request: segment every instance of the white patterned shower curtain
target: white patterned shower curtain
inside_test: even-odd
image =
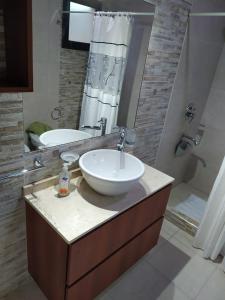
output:
[[[199,228],[196,235],[193,246],[203,250],[203,257],[208,258],[215,260],[220,253],[224,255],[225,241],[225,157],[220,169],[219,173],[216,179],[212,190],[210,194],[205,212]],[[225,272],[225,257],[223,260],[223,269]]]
[[[90,52],[86,79],[83,96],[80,123],[80,129],[84,126],[96,126],[101,125],[97,122],[102,118],[107,118],[107,124],[106,133],[111,133],[115,127],[117,122],[118,106],[119,106],[121,89],[122,86],[127,59],[128,48],[132,30],[132,18],[129,16],[124,14],[112,15],[104,14],[104,12],[100,12],[96,14],[94,21],[94,27],[92,40],[90,46]],[[89,133],[95,136],[101,135],[101,131],[90,129],[84,129]]]

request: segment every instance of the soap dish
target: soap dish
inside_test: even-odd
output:
[[[71,151],[65,151],[67,152],[63,152],[60,154],[60,158],[65,162],[70,164],[74,163],[79,160],[79,156],[80,158],[79,154],[76,153]]]

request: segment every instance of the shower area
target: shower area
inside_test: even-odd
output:
[[[225,155],[225,12],[225,0],[194,0],[192,9],[184,42],[178,70],[170,101],[156,163],[157,168],[169,174],[175,178],[175,183],[168,204],[166,217],[177,225],[194,235],[202,219],[208,199]]]

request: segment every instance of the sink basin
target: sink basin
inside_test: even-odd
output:
[[[83,176],[89,185],[96,191],[101,194],[113,196],[125,193],[129,191],[133,185],[135,183],[143,176],[144,172],[144,164],[137,158],[127,153],[117,151],[117,150],[100,149],[88,152],[81,156],[79,163]]]
[[[47,146],[55,146],[59,145],[73,142],[78,141],[85,139],[91,138],[93,136],[83,131],[82,131],[70,129],[53,129],[55,130],[51,130],[44,133],[40,136],[40,141],[42,145]]]

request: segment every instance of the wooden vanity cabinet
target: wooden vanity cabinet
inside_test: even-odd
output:
[[[168,186],[128,209],[85,235],[71,244],[67,244],[59,234],[27,203],[26,205],[27,227],[28,265],[29,271],[32,276],[49,300],[91,300],[96,296],[140,258],[157,244],[163,219],[171,188],[171,185]]]

